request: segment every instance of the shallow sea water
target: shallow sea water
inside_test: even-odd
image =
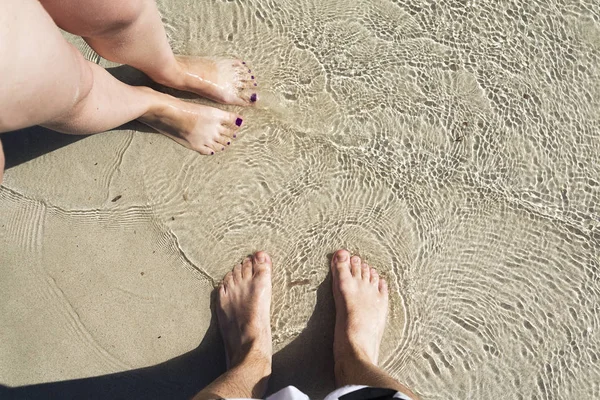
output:
[[[246,117],[243,135],[226,153],[202,157],[161,136],[129,129],[93,136],[7,171],[0,195],[2,229],[2,320],[9,329],[2,334],[0,373],[3,384],[24,385],[88,377],[154,365],[193,350],[210,330],[209,295],[211,287],[244,255],[262,248],[275,259],[272,319],[276,357],[271,391],[291,382],[318,399],[331,389],[332,300],[329,293],[328,261],[332,251],[344,247],[363,256],[389,280],[392,293],[390,316],[381,355],[382,367],[426,399],[594,399],[600,397],[600,5],[595,1],[334,1],[288,0],[223,1],[159,0],[171,44],[178,53],[243,57],[259,80],[259,106],[240,112]],[[81,42],[73,39],[89,58],[110,67]],[[200,372],[219,369],[200,360]],[[45,314],[44,324],[36,321],[35,312]],[[60,357],[70,351],[69,363]]]

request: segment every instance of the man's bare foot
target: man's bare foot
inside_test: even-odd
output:
[[[336,309],[336,319],[334,341],[334,361],[337,363],[347,357],[360,358],[377,366],[380,345],[385,327],[388,307],[388,290],[386,281],[379,276],[376,270],[364,262],[357,256],[350,257],[350,253],[345,250],[338,250],[333,257],[331,265],[333,280],[333,292]]]
[[[271,293],[271,277],[272,267],[270,257],[264,252],[259,251],[251,257],[247,257],[242,263],[235,266],[233,270],[225,276],[219,288],[217,313],[219,324],[226,350],[228,369],[238,365],[243,361],[248,361],[249,358],[263,366],[266,362],[270,373],[272,350],[270,315]]]
[[[169,71],[164,71],[160,77],[151,77],[157,82],[166,86],[185,91],[189,91],[223,104],[246,106],[257,101],[257,82],[249,67],[243,61],[232,59],[209,58],[181,56],[176,56],[176,65]]]
[[[149,111],[138,119],[142,122],[173,139],[186,147],[205,155],[211,155],[217,152],[225,150],[237,136],[238,130],[243,122],[242,116],[212,107],[186,102],[165,94],[155,92],[150,89],[142,88],[152,93],[156,100],[155,105],[151,107]]]

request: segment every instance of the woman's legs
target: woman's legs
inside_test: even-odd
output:
[[[0,82],[0,133],[34,125],[42,125],[61,132],[77,134],[91,134],[114,128],[132,120],[138,119],[186,146],[203,154],[209,154],[223,150],[230,143],[242,121],[241,116],[210,107],[187,103],[144,87],[133,87],[120,82],[99,66],[85,60],[77,50],[64,39],[50,17],[37,0],[3,0],[0,5],[0,74],[3,78]]]
[[[338,250],[332,260],[331,267],[333,279],[333,291],[336,308],[336,320],[334,340],[334,356],[336,385],[339,387],[349,385],[364,385],[376,387],[394,389],[409,396],[415,400],[419,399],[414,393],[391,377],[377,366],[378,361],[379,349],[386,323],[388,303],[388,289],[385,280],[378,275],[377,271],[364,262],[357,256],[350,257],[349,251],[343,250]]]
[[[240,105],[247,105],[256,101],[256,80],[246,65],[241,60],[214,60],[202,58],[174,56],[168,42],[160,16],[154,0],[40,0],[59,27],[74,34],[82,36],[93,49],[101,56],[112,61],[129,65],[142,71],[155,81],[170,87],[193,92],[221,103]]]

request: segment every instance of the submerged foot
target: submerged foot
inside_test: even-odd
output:
[[[159,83],[177,89],[192,92],[220,103],[234,105],[247,106],[257,101],[257,82],[250,69],[243,61],[232,59],[206,58],[200,57],[176,56],[177,64],[172,71],[165,71],[162,77],[151,77]]]
[[[219,288],[217,313],[219,324],[226,350],[228,369],[250,359],[255,363],[263,366],[267,365],[270,374],[272,351],[270,315],[271,293],[271,273],[272,267],[270,258],[265,252],[258,252],[247,258],[224,277],[223,281]]]
[[[152,92],[157,100],[155,105],[145,114],[139,120],[183,145],[204,155],[210,155],[225,150],[233,141],[237,137],[238,131],[244,121],[240,115],[228,112],[212,107],[183,101],[165,94]]]
[[[333,257],[331,265],[333,280],[333,292],[336,309],[336,319],[334,341],[334,359],[336,363],[347,357],[358,357],[377,365],[380,345],[385,327],[388,307],[388,290],[386,281],[379,276],[376,270],[363,261],[357,256],[350,257],[350,253],[345,250],[338,250]]]

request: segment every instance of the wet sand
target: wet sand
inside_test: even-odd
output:
[[[0,192],[0,382],[31,398],[59,397],[56,393],[91,398],[188,398],[224,369],[224,356],[211,313],[211,289],[234,264],[258,248],[271,253],[274,263],[272,322],[276,355],[271,391],[292,383],[318,399],[332,388],[331,351],[333,303],[329,289],[328,264],[331,253],[342,246],[362,255],[388,279],[392,293],[389,323],[380,358],[385,369],[427,399],[544,399],[600,397],[599,337],[600,265],[600,8],[596,2],[532,2],[498,6],[475,2],[459,4],[378,0],[351,2],[197,2],[189,0],[158,1],[172,45],[179,53],[244,57],[258,77],[261,100],[256,108],[241,110],[246,125],[240,138],[227,152],[210,157],[200,156],[158,134],[140,131],[137,125],[89,137],[7,170]],[[111,68],[78,39],[70,37],[89,59]],[[144,82],[136,73],[122,69],[115,72],[129,81]]]

